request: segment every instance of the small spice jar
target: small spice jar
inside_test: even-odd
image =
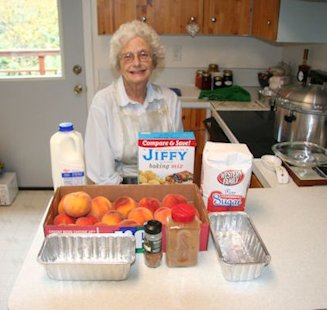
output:
[[[162,226],[161,222],[155,220],[151,220],[146,222],[144,226],[144,241],[143,246],[144,252],[145,264],[149,267],[154,268],[159,266],[161,262],[162,256]]]
[[[204,72],[203,70],[197,70],[195,76],[195,86],[200,89],[202,89],[202,76]]]
[[[225,87],[229,87],[233,85],[233,74],[232,70],[224,70],[223,73],[223,84]]]
[[[212,80],[211,75],[208,73],[206,72],[202,74],[202,88],[200,89],[207,90],[211,90],[211,86]]]
[[[172,207],[171,216],[167,218],[166,229],[166,263],[168,267],[185,267],[197,265],[198,252],[199,252],[200,228],[200,223],[196,216],[196,209],[191,205],[186,203],[182,203]]]

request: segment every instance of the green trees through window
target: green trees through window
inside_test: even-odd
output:
[[[16,77],[57,76],[61,76],[60,38],[59,34],[58,11],[58,7],[57,0],[0,0],[0,78]]]

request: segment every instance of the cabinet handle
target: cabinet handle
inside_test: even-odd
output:
[[[267,20],[267,25],[271,25],[271,20]]]
[[[142,22],[146,22],[147,21],[147,17],[146,16],[142,16],[141,20]]]
[[[211,22],[214,23],[215,23],[217,19],[215,18],[217,17],[211,17]]]

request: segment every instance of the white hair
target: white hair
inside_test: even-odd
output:
[[[145,40],[150,46],[152,54],[152,58],[154,69],[158,64],[159,62],[164,60],[165,53],[164,48],[161,44],[159,35],[157,33],[154,29],[145,23],[137,20],[132,21],[121,25],[118,29],[113,35],[110,42],[109,55],[109,63],[112,68],[119,70],[120,66],[119,59],[119,55],[123,47],[132,39],[136,37],[139,37]]]

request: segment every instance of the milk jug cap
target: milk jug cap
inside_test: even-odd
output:
[[[59,126],[59,131],[62,132],[69,132],[74,130],[73,124],[70,122],[62,122],[64,123],[60,123]]]

